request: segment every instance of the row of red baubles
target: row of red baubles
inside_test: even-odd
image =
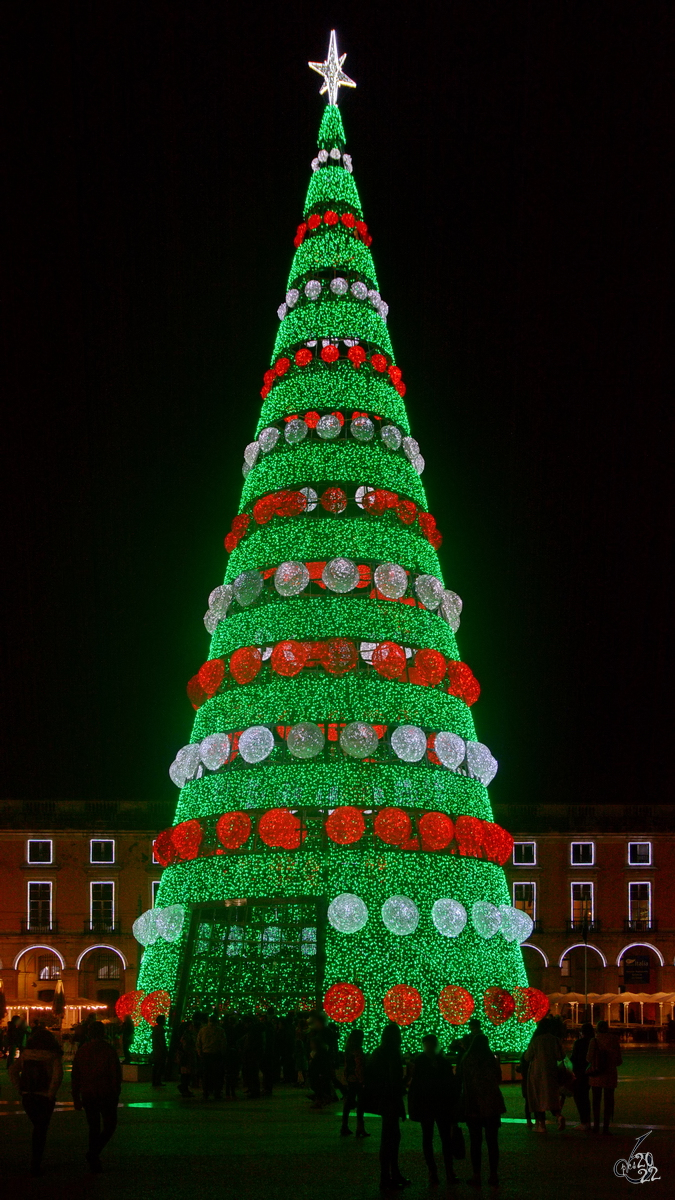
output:
[[[372,243],[372,237],[369,233],[367,224],[356,217],[354,213],[348,211],[341,214],[329,209],[322,215],[318,213],[313,213],[304,221],[298,225],[294,241],[296,248],[301,245],[308,231],[312,232],[319,228],[322,224],[332,229],[340,224],[361,240],[369,247]]]
[[[347,349],[346,358],[354,368],[358,369],[366,363],[378,374],[387,373],[395,389],[402,398],[406,392],[406,386],[402,380],[402,370],[394,364],[389,364],[386,357],[380,353],[374,353],[369,358],[362,345],[354,345]],[[294,354],[292,362],[288,356],[281,356],[264,374],[261,395],[265,399],[276,380],[286,374],[294,363],[297,367],[306,367],[314,360],[314,352],[304,346]],[[330,343],[323,346],[319,353],[320,360],[328,364],[336,362],[341,356],[338,344]]]
[[[549,1001],[545,994],[534,988],[514,988],[513,995],[496,985],[485,990],[482,1000],[485,1015],[492,1025],[500,1025],[515,1015],[517,1022],[540,1021],[549,1009]],[[324,997],[324,1011],[331,1020],[341,1023],[351,1023],[361,1016],[365,1007],[365,997],[360,987],[352,983],[340,982],[329,988]],[[389,1020],[402,1027],[414,1024],[421,1016],[423,1005],[422,996],[416,988],[405,984],[396,984],[386,993],[382,1001],[384,1011]],[[438,1008],[443,1018],[450,1024],[460,1026],[466,1024],[474,1012],[476,1005],[474,998],[466,989],[458,985],[449,985],[442,990],[438,999]]]
[[[405,525],[409,526],[417,522],[423,535],[434,549],[438,549],[442,543],[443,538],[437,526],[435,517],[430,513],[420,510],[414,501],[400,498],[397,493],[385,489],[375,488],[365,493],[361,498],[358,505],[364,512],[375,515],[391,512]],[[309,502],[304,490],[283,489],[258,498],[251,513],[256,524],[261,525],[268,523],[274,517],[294,517],[306,512]],[[328,488],[316,499],[325,511],[336,515],[345,511],[348,503],[347,493],[342,488],[333,486]],[[223,540],[226,549],[230,554],[250,530],[251,518],[246,512],[233,517],[230,531]]]
[[[480,696],[480,686],[468,665],[458,660],[448,659],[437,649],[418,649],[409,665],[404,647],[391,641],[383,641],[372,648],[372,666],[379,675],[388,680],[404,680],[421,686],[434,687],[448,681],[447,692],[472,706]],[[321,667],[332,676],[343,676],[356,670],[361,662],[356,642],[342,638],[333,638],[325,641],[307,642],[285,640],[276,644],[268,660],[271,671],[283,677],[294,677],[307,668]],[[207,660],[187,684],[187,695],[194,708],[198,708],[231,681],[241,685],[252,682],[258,675],[263,665],[262,650],[257,646],[247,646],[233,651],[228,662],[224,657]]]
[[[513,836],[497,823],[466,815],[453,819],[444,812],[433,811],[420,814],[392,806],[378,811],[373,820],[373,833],[383,844],[409,851],[439,852],[453,850],[463,856],[484,859],[504,865],[512,852]],[[241,850],[250,839],[253,829],[252,816],[257,818],[257,835],[263,843],[273,849],[298,850],[307,838],[307,830],[300,816],[286,808],[275,808],[259,814],[242,811],[226,812],[217,819],[216,836],[221,847],[230,851]],[[156,858],[162,866],[199,858],[205,831],[200,820],[194,818],[159,833],[152,847]],[[325,833],[333,843],[344,846],[359,843],[366,833],[366,819],[362,810],[352,806],[342,806],[333,810],[324,820]]]

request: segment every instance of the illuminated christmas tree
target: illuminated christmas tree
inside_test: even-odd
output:
[[[245,447],[241,504],[224,541],[229,558],[224,583],[212,592],[204,622],[212,638],[208,658],[187,686],[196,715],[190,743],[178,753],[169,774],[181,789],[174,826],[157,837],[154,853],[165,866],[156,907],[137,920],[134,931],[145,947],[138,992],[123,997],[119,1007],[140,1022],[138,1045],[147,1044],[148,1022],[170,1002],[177,1016],[199,1009],[320,1006],[346,1029],[356,1020],[366,1031],[371,1046],[388,1018],[402,1026],[407,1044],[418,1045],[422,1033],[436,1031],[447,1044],[475,1014],[497,1049],[521,1050],[548,1002],[528,986],[520,946],[533,926],[528,915],[512,908],[502,865],[510,854],[512,838],[494,822],[486,788],[498,766],[476,735],[471,710],[481,689],[456,647],[462,601],[444,585],[438,554],[442,540],[420,479],[425,463],[410,430],[402,371],[395,358],[371,252],[372,238],[362,212],[337,103],[339,85],[350,85],[332,33],[327,61],[309,65],[323,75],[327,98],[303,218],[294,237],[295,250],[270,367],[263,375],[262,410],[255,440]]]

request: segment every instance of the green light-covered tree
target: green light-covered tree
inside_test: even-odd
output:
[[[419,478],[425,464],[409,428],[402,373],[395,361],[370,247],[327,60],[320,67],[329,93],[277,335],[255,441],[246,446],[241,507],[224,542],[229,555],[224,584],[213,591],[204,623],[212,634],[209,658],[187,686],[196,714],[190,744],[180,751],[169,773],[181,789],[174,827],[159,835],[154,850],[164,869],[156,908],[140,917],[134,929],[145,948],[138,989],[120,1002],[140,1023],[136,1045],[147,1045],[149,1021],[171,1001],[178,1013],[229,1006],[240,1011],[273,1003],[278,1010],[319,1004],[346,1029],[357,1020],[372,1043],[388,1017],[400,1024],[410,1045],[433,1029],[447,1041],[475,1014],[497,1049],[521,1050],[548,1002],[527,984],[520,945],[532,927],[528,915],[512,908],[502,865],[511,851],[510,835],[494,823],[486,787],[496,771],[496,761],[476,738],[471,709],[480,689],[456,644],[462,601],[444,586],[437,551],[442,541]]]

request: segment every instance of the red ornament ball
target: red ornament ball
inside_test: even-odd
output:
[[[299,224],[296,231],[296,234],[293,240],[296,247],[300,246],[302,244],[305,235],[307,231],[307,225],[304,221],[303,223]]]
[[[418,513],[417,506],[413,501],[401,499],[397,505],[397,514],[402,523],[409,526],[415,522]]]
[[[454,837],[454,825],[452,819],[446,814],[439,812],[428,812],[418,819],[418,828],[421,840],[422,849],[428,851],[438,851],[446,849]]]
[[[304,414],[304,418],[305,422],[310,429],[315,429],[319,421],[320,417],[319,413],[315,411],[310,411]]]
[[[324,362],[329,363],[335,362],[339,357],[339,350],[337,345],[330,343],[322,348],[320,355],[321,358]]]
[[[227,552],[230,553],[237,547],[240,539],[236,535],[230,532],[224,537],[224,546]]]
[[[398,500],[396,493],[383,489],[376,488],[364,494],[361,501],[364,511],[370,512],[376,515],[380,515],[397,504]]]
[[[483,846],[488,859],[503,865],[511,856],[514,840],[511,834],[501,826],[495,823],[484,821],[482,834]]]
[[[443,989],[439,997],[439,1009],[444,1019],[453,1025],[463,1025],[469,1020],[476,1006],[473,998],[467,990],[460,986],[450,985]]]
[[[230,673],[237,683],[241,685],[251,682],[258,674],[262,665],[262,656],[260,648],[253,646],[239,648],[231,654],[229,665]]]
[[[296,365],[302,367],[306,366],[312,361],[313,355],[311,350],[307,348],[301,348],[295,353],[294,360]]]
[[[472,706],[478,699],[480,695],[480,686],[472,671],[465,663],[455,660],[449,660],[447,666],[447,674],[449,682],[448,692],[465,701],[468,706]]]
[[[356,345],[349,348],[347,355],[349,360],[355,368],[359,368],[366,359],[366,353],[361,345]]]
[[[314,230],[320,225],[321,221],[321,216],[318,214],[312,214],[308,217],[307,224],[309,229]]]
[[[388,374],[393,383],[397,383],[401,381],[402,375],[402,371],[397,365],[391,364],[388,369]]]
[[[224,813],[219,819],[216,826],[216,834],[222,846],[231,850],[235,850],[241,847],[249,838],[251,831],[251,820],[248,814],[241,811]]]
[[[198,857],[203,837],[203,832],[200,821],[193,819],[174,825],[171,836],[178,860],[189,861]]]
[[[291,365],[290,359],[284,356],[279,358],[274,365],[274,370],[277,376],[283,376],[289,369]]]
[[[262,497],[256,501],[253,510],[253,517],[256,523],[260,525],[268,523],[272,519],[275,514],[276,504],[276,497],[273,493]]]
[[[502,1024],[512,1016],[516,1006],[513,997],[504,989],[497,987],[490,987],[485,991],[483,1001],[486,1014],[489,1020],[496,1025]]]
[[[276,494],[274,512],[279,516],[290,517],[298,515],[306,510],[307,504],[307,497],[300,491],[292,491],[284,489]]]
[[[320,498],[320,502],[325,511],[337,514],[343,512],[347,506],[347,496],[343,489],[336,487],[331,487],[326,489]]]
[[[225,661],[221,658],[206,661],[202,666],[197,674],[199,682],[208,699],[216,694],[223,680],[225,672]]]
[[[157,1017],[161,1015],[168,1016],[171,1008],[171,998],[169,993],[164,990],[156,990],[146,995],[142,1002],[140,1007],[141,1015],[151,1026],[155,1026],[157,1022]]]
[[[308,648],[303,643],[292,640],[288,640],[279,643],[274,647],[270,660],[272,670],[276,673],[285,677],[292,677],[298,674],[306,666],[309,656]]]
[[[275,370],[271,369],[266,370],[263,377],[265,385],[269,387],[275,382],[277,376]]]
[[[262,841],[270,847],[287,849],[291,850],[298,849],[306,837],[306,830],[302,828],[301,822],[299,817],[286,808],[275,808],[263,814],[258,823],[258,833]]]
[[[329,226],[333,226],[337,224],[339,219],[337,212],[333,210],[327,210],[323,218],[325,224]]]
[[[231,531],[239,538],[243,537],[247,531],[250,524],[250,515],[243,513],[234,517],[231,523]]]
[[[455,825],[455,836],[459,846],[460,854],[464,856],[480,857],[483,849],[483,827],[484,823],[481,819],[466,815],[458,816]]]
[[[401,984],[393,987],[388,991],[383,1000],[383,1006],[388,1019],[400,1026],[409,1026],[419,1019],[422,1008],[422,998],[419,992],[413,987]]]
[[[444,676],[446,668],[446,660],[442,653],[434,649],[418,649],[415,658],[415,667],[421,682],[428,686],[434,686],[441,682]]]
[[[329,988],[324,997],[323,1004],[324,1011],[330,1019],[340,1023],[349,1023],[358,1019],[364,1011],[365,1005],[365,998],[360,988],[353,984],[345,983],[336,983]]]
[[[381,810],[376,816],[374,823],[374,831],[377,837],[387,845],[404,845],[409,839],[412,832],[412,823],[409,814],[400,808],[392,807]]]
[[[358,233],[362,236],[366,235],[368,231],[368,227],[366,223],[361,220],[356,222],[356,229]]]
[[[188,682],[186,689],[188,697],[194,709],[198,710],[200,706],[204,703],[207,698],[206,694],[199,681],[198,675],[194,675]]]
[[[325,824],[326,831],[330,839],[340,845],[348,845],[359,841],[365,832],[365,822],[362,811],[352,806],[346,806],[335,809],[328,817]]]
[[[401,381],[400,381],[394,385],[397,392],[401,397],[404,397],[406,393],[406,385]]]
[[[354,228],[356,224],[356,219],[353,213],[347,212],[341,215],[341,220],[342,224],[347,228]]]
[[[531,1020],[538,1022],[546,1015],[550,1008],[548,997],[538,989],[529,987],[524,988],[516,987],[513,994],[515,1003],[516,1020],[521,1023]]]
[[[155,857],[161,866],[168,866],[176,860],[176,850],[172,840],[173,829],[169,829],[161,832],[153,842],[153,852]]]
[[[322,644],[319,660],[326,671],[334,676],[343,676],[356,668],[358,661],[358,653],[354,642],[341,638],[333,638]]]
[[[371,357],[370,362],[373,369],[379,373],[385,372],[387,368],[387,361],[384,355],[376,354]]]
[[[125,1017],[130,1016],[135,1026],[139,1024],[142,1018],[141,1011],[141,1005],[145,996],[145,992],[136,990],[127,992],[121,995],[115,1003],[115,1010],[117,1017],[122,1021]]]
[[[390,680],[400,678],[406,670],[406,657],[404,649],[395,643],[386,641],[376,646],[372,655],[372,667],[383,677]]]

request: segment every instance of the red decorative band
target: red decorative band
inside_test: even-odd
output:
[[[313,234],[322,226],[334,229],[339,223],[351,235],[361,241],[367,246],[372,245],[372,237],[368,231],[368,225],[349,210],[339,213],[332,207],[321,213],[317,211],[310,214],[303,222],[298,225],[293,242],[296,247],[300,246],[308,234]]]
[[[321,346],[318,341],[315,346],[311,348],[304,344],[294,352],[290,349],[287,354],[280,356],[264,374],[261,395],[264,400],[277,380],[296,368],[305,369],[311,364],[315,366],[328,366],[340,360],[348,360],[353,368],[370,370],[377,375],[387,374],[397,393],[402,397],[406,394],[406,386],[402,379],[402,371],[391,359],[380,351],[368,354],[362,345],[338,339]]]
[[[549,999],[540,989],[515,987],[511,993],[502,988],[494,986],[487,989],[482,996],[484,1014],[491,1024],[500,1025],[515,1015],[517,1022],[538,1021],[549,1011]],[[323,1000],[324,1010],[331,1020],[341,1023],[351,1023],[360,1017],[365,1007],[365,997],[361,987],[354,983],[338,982],[328,989]],[[416,988],[405,984],[396,984],[382,997],[384,1011],[389,1020],[404,1027],[414,1024],[421,1016],[423,1005],[422,996]],[[476,1009],[476,1000],[465,988],[457,985],[447,985],[438,996],[438,1009],[448,1023],[458,1026],[465,1025]]]

